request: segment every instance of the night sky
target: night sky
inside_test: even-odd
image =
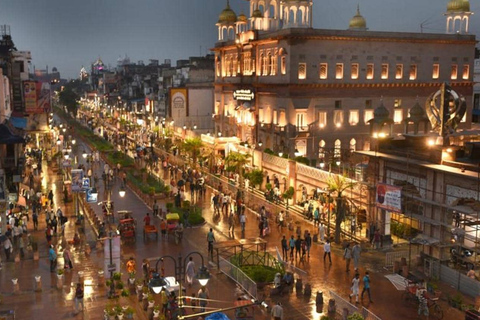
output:
[[[118,58],[127,54],[133,62],[140,60],[157,59],[161,61],[168,59],[175,60],[206,54],[208,49],[213,47],[217,39],[217,29],[215,25],[219,14],[226,6],[226,0],[0,0],[0,24],[10,25],[12,36],[18,50],[28,50],[32,52],[33,65],[38,69],[57,67],[64,77],[76,77],[82,65],[87,67],[100,56],[106,65],[115,66]],[[424,23],[424,32],[444,33],[445,27],[444,14],[448,0],[314,0],[313,13],[314,28],[339,29],[347,29],[349,20],[354,16],[358,2],[362,15],[366,18],[368,29],[378,31],[405,31],[420,32],[420,24]],[[480,0],[471,0],[471,11],[477,13],[471,17],[471,33],[480,34]],[[238,14],[242,12],[249,14],[248,0],[230,0],[231,7]]]

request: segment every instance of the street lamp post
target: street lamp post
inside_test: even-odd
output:
[[[175,280],[179,285],[179,293],[177,298],[178,302],[179,314],[177,315],[178,319],[183,319],[183,291],[182,284],[184,280],[185,269],[185,265],[188,258],[193,255],[197,255],[201,258],[202,266],[196,276],[201,286],[206,286],[210,278],[210,274],[205,266],[204,262],[204,258],[202,254],[196,251],[190,253],[184,258],[179,254],[178,261],[178,265],[176,260],[173,256],[165,255],[157,259],[155,266],[155,272],[153,276],[148,285],[152,290],[156,294],[160,293],[168,284],[167,280],[158,273],[158,265],[161,261],[163,263],[164,259],[167,258],[173,261],[175,270]]]

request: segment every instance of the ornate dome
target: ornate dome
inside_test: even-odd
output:
[[[469,0],[451,0],[447,5],[447,12],[470,12],[470,5]]]
[[[357,10],[356,14],[350,21],[349,25],[349,29],[366,29],[366,21],[364,17],[360,14],[359,6],[357,6]]]
[[[238,15],[237,20],[237,21],[242,22],[247,22],[248,20],[245,14],[242,13]]]
[[[220,13],[218,23],[234,23],[237,21],[237,17],[234,11],[230,8],[229,3],[229,1],[227,0],[227,5],[225,9]]]
[[[254,10],[252,14],[252,18],[262,18],[263,16],[262,12],[258,9]]]
[[[384,105],[382,100],[380,106],[375,109],[374,112],[374,119],[379,120],[384,120],[389,118],[389,114],[390,114],[387,108]]]
[[[418,100],[417,100],[414,106],[410,109],[409,114],[411,118],[422,118],[426,116],[426,113],[424,109],[419,105]]]

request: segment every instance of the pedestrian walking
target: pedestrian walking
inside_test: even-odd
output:
[[[202,286],[198,292],[198,294],[200,310],[201,313],[205,312],[205,307],[206,307],[208,303],[209,295],[208,291],[205,286]]]
[[[69,247],[66,247],[63,252],[64,264],[64,269],[65,269],[69,268],[70,270],[73,269],[73,265],[70,252],[68,248]]]
[[[271,311],[271,315],[274,320],[283,320],[283,308],[281,303],[280,302],[276,302],[278,303],[273,307]]]
[[[361,247],[359,243],[357,242],[356,241],[352,249],[352,255],[354,267],[355,271],[358,271],[359,262],[361,251]]]
[[[321,243],[324,243],[325,241],[325,227],[322,222],[321,224],[320,222],[319,229],[319,235]]]
[[[346,265],[346,272],[349,272],[350,270],[350,264],[352,256],[352,249],[350,247],[350,243],[347,243],[347,244],[344,250],[344,257]]]
[[[374,249],[379,249],[380,247],[380,242],[381,236],[379,230],[377,230],[379,229],[375,230],[374,237],[373,242],[374,240]]]
[[[50,263],[50,272],[55,272],[55,271],[57,264],[57,255],[54,249],[53,245],[50,245],[49,251],[48,255]]]
[[[229,232],[233,237],[234,233],[235,219],[235,217],[234,212],[232,211],[231,211],[228,218],[229,228]]]
[[[23,258],[24,258],[25,254],[24,250],[25,246],[25,244],[23,234],[19,236],[19,247],[20,257]]]
[[[186,266],[185,273],[185,277],[186,281],[189,286],[192,286],[194,277],[195,277],[195,264],[193,260],[193,257],[189,257],[189,261]]]
[[[13,251],[13,247],[9,237],[6,237],[6,238],[3,243],[4,247],[4,248],[5,253],[6,257],[7,262],[10,258],[10,255]]]
[[[32,214],[33,226],[35,231],[38,230],[38,214],[36,210],[34,210]]]
[[[293,235],[292,235],[289,241],[290,251],[290,259],[294,260],[293,259],[293,257],[295,245],[295,240]]]
[[[149,226],[151,221],[151,219],[148,212],[147,214],[146,212],[146,214],[143,220],[144,221],[144,225],[147,226]]]
[[[288,245],[287,240],[285,235],[283,235],[283,237],[281,241],[282,253],[283,260],[286,261],[288,254]]]
[[[79,312],[84,310],[84,304],[83,300],[84,296],[84,291],[81,283],[77,283],[76,289],[75,292],[75,313],[78,314]],[[81,304],[81,309],[79,308],[80,306]]]
[[[373,302],[371,298],[370,285],[370,281],[369,272],[367,271],[366,270],[365,275],[363,278],[363,289],[361,295],[361,299],[363,302],[363,297],[365,292],[369,293],[368,294],[369,300],[370,303],[374,303]]]
[[[213,260],[213,243],[216,241],[215,238],[213,231],[213,228],[210,228],[210,230],[207,235],[208,248],[208,252],[212,260]]]
[[[284,224],[284,212],[283,210],[279,212],[278,217],[278,225],[280,229],[283,228]]]
[[[331,257],[331,245],[329,240],[327,239],[325,244],[324,245],[324,254],[323,259],[325,264],[326,257],[328,256],[330,264],[332,264]]]
[[[298,256],[302,257],[301,253],[302,241],[302,240],[298,234],[296,241],[295,239],[295,258],[296,260]]]
[[[242,211],[239,218],[240,220],[242,234],[246,233],[245,232],[246,220],[246,216],[244,212]]]
[[[153,216],[158,217],[159,213],[159,206],[156,200],[154,200],[153,209]]]
[[[312,239],[311,235],[309,231],[307,231],[307,235],[305,237],[306,248],[308,259],[310,256],[310,251],[312,244]]]
[[[127,271],[130,275],[134,275],[136,272],[136,262],[134,258],[132,257],[130,257],[128,261],[126,263],[126,269]]]
[[[355,276],[352,281],[351,286],[351,293],[349,296],[350,303],[352,298],[354,295],[356,299],[355,302],[357,304],[358,304],[359,296],[359,286],[360,280],[359,275],[360,274],[356,273]]]

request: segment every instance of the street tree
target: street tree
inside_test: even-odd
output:
[[[196,165],[198,159],[204,146],[202,141],[200,137],[196,137],[192,138],[189,138],[184,141],[182,145],[182,149],[190,156],[194,165]]]
[[[230,168],[230,170],[237,173],[241,176],[245,166],[248,163],[251,156],[250,154],[245,154],[238,152],[231,151],[225,159],[226,165],[227,163],[227,172]]]
[[[254,187],[262,184],[264,176],[263,170],[257,169],[255,169],[245,174],[245,178],[249,179],[250,181],[251,186]]]
[[[335,200],[336,204],[335,229],[335,242],[340,244],[341,224],[346,216],[348,210],[347,199],[341,194],[346,190],[354,187],[356,184],[353,180],[347,179],[345,176],[333,174],[328,177],[327,182],[328,190],[330,194],[337,195]]]
[[[61,105],[61,106],[65,106],[68,112],[72,114],[76,117],[78,108],[79,105],[77,101],[79,98],[77,94],[73,91],[72,87],[66,86],[65,86],[63,90],[59,93],[59,101]]]

